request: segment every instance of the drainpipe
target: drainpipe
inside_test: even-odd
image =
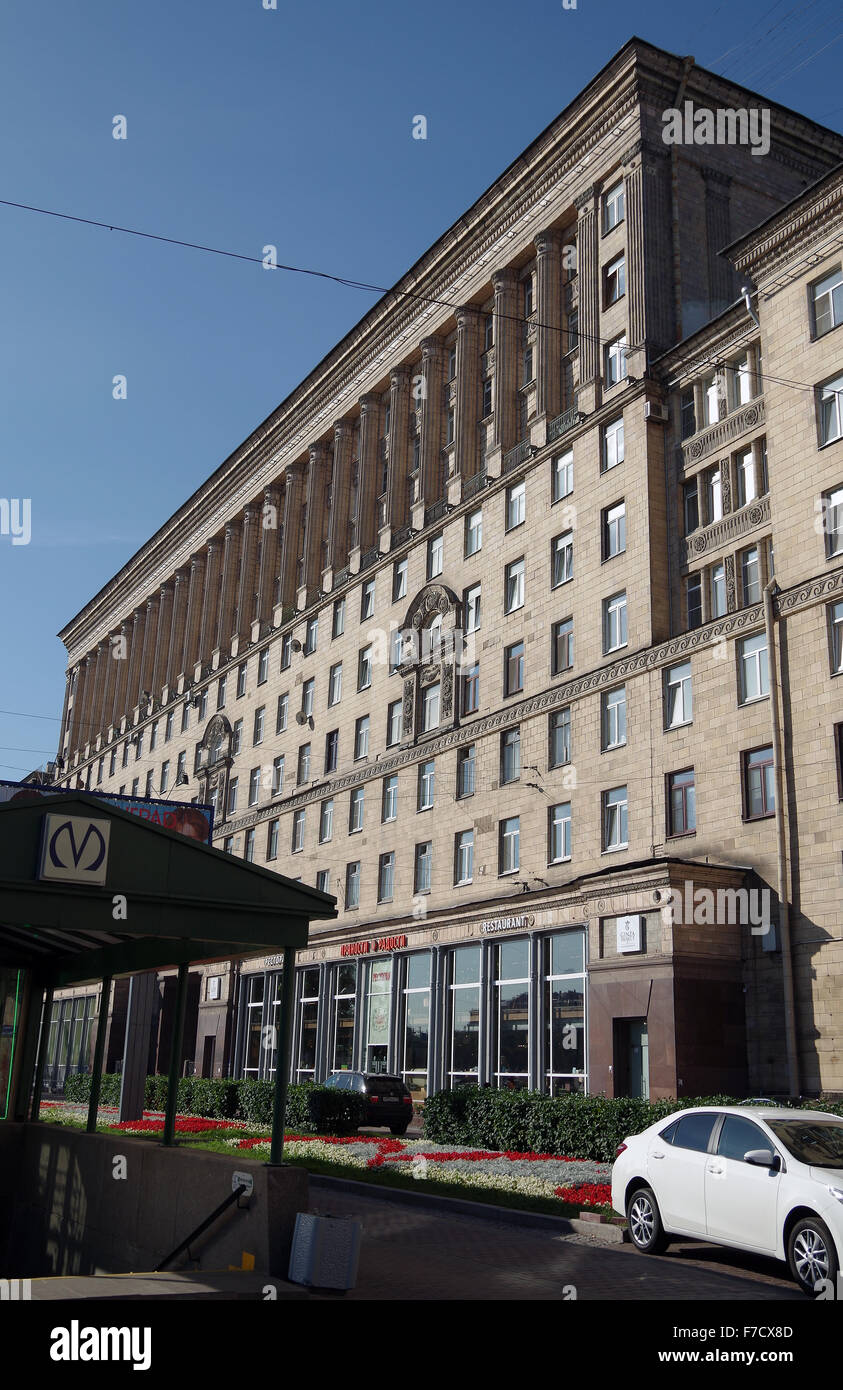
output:
[[[681,259],[678,175],[678,158],[675,144],[670,144],[672,220],[672,243],[674,290],[675,338],[677,342],[683,338],[682,323]],[[681,112],[685,92],[690,74],[695,64],[693,55],[682,59],[682,72],[675,100],[675,109]]]
[[[777,853],[777,887],[779,899],[779,922],[781,938],[784,1003],[784,1022],[789,1092],[792,1097],[798,1096],[800,1091],[799,1063],[797,1041],[787,867],[786,826],[784,806],[784,780],[780,700],[776,651],[773,600],[778,588],[775,578],[768,581],[763,590],[763,604],[770,677],[771,721],[775,791],[775,810]]]

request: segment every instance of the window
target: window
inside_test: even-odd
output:
[[[232,755],[235,756],[241,751],[243,738],[243,719],[242,717],[235,721],[232,731]]]
[[[484,351],[488,351],[494,344],[494,316],[490,314],[486,316],[484,323]]]
[[[623,500],[603,510],[602,517],[602,529],[603,559],[606,560],[624,552],[626,547],[625,503]]]
[[[693,716],[691,670],[691,662],[687,661],[668,667],[664,674],[665,688],[665,728],[669,729],[692,723]]]
[[[321,802],[318,838],[320,844],[327,843],[332,839],[333,825],[334,802],[333,798],[327,798]]]
[[[144,730],[140,730],[136,737],[136,747],[135,752],[136,760],[139,760],[143,756]]]
[[[692,387],[682,392],[680,396],[680,433],[683,441],[693,435],[696,431],[696,418],[695,395]]]
[[[824,445],[840,438],[843,433],[843,376],[839,376],[823,385],[819,392],[820,424],[820,444]]]
[[[329,677],[329,692],[328,703],[329,707],[340,702],[342,694],[342,661],[331,666]]]
[[[278,696],[276,716],[276,735],[286,731],[288,715],[288,707],[289,695],[286,693]]]
[[[695,777],[693,768],[668,774],[667,781],[667,836],[687,835],[696,831],[695,791]]]
[[[472,744],[458,751],[457,759],[457,780],[456,795],[458,799],[473,795],[475,790],[475,772],[476,746]]]
[[[625,745],[627,741],[626,730],[626,699],[625,686],[620,686],[601,694],[601,714],[602,748],[606,751]]]
[[[416,894],[431,892],[432,862],[432,842],[426,841],[415,845],[414,872],[414,890]]]
[[[383,779],[382,790],[382,823],[397,820],[398,800],[398,774],[391,774]]]
[[[387,722],[386,747],[396,746],[401,740],[402,728],[402,702],[399,698],[388,705]]]
[[[336,771],[338,763],[338,746],[339,730],[333,730],[326,733],[324,767],[324,772],[327,774]]]
[[[371,578],[363,583],[361,591],[361,607],[360,618],[361,622],[371,619],[374,614],[375,586],[375,579]]]
[[[610,387],[625,379],[627,374],[626,353],[627,344],[625,334],[611,341],[604,347],[604,377],[606,386]]]
[[[482,509],[477,509],[467,515],[465,522],[465,540],[464,553],[467,558],[479,552],[482,546]]]
[[[617,649],[627,644],[627,605],[625,592],[620,592],[608,598],[603,601],[603,618],[604,654]]]
[[[418,771],[417,802],[417,810],[421,811],[432,808],[434,804],[435,770],[435,760],[429,760],[420,764]]]
[[[183,751],[178,754],[176,776],[176,786],[186,784],[188,780],[186,772],[186,752]]]
[[[727,611],[727,602],[725,572],[724,562],[719,562],[710,569],[710,594],[711,614],[712,618],[724,616]]]
[[[446,998],[447,1017],[445,1035],[447,1085],[454,1086],[466,1082],[477,1084],[480,1037],[478,1024],[480,1015],[480,981],[481,947],[477,945],[452,949],[447,953],[448,983]]]
[[[440,683],[436,682],[424,688],[422,695],[422,731],[427,732],[438,727],[440,716]]]
[[[504,694],[508,696],[522,691],[524,687],[524,642],[520,641],[509,646],[505,650],[504,675]]]
[[[116,760],[117,750],[116,746],[111,749],[109,764],[109,777],[114,775],[116,767]]]
[[[573,449],[555,457],[552,461],[552,480],[551,499],[554,503],[570,495],[573,491],[574,481],[573,458]]]
[[[149,746],[150,752],[155,750],[158,740],[158,730],[159,726],[157,721],[150,726],[150,742]],[[101,781],[101,776],[97,778]],[[204,695],[207,692],[203,692]]]
[[[170,769],[170,764],[169,760],[165,760],[162,764],[161,768],[160,783],[160,792],[162,796],[168,790]]]
[[[766,633],[744,638],[737,642],[739,670],[739,703],[744,704],[769,695],[769,678]]]
[[[524,523],[526,514],[526,483],[522,481],[509,487],[506,492],[505,527],[508,531]]]
[[[722,518],[723,513],[722,504],[722,485],[721,470],[718,465],[707,470],[703,476],[705,490],[706,510],[706,522],[711,523]]]
[[[684,527],[684,532],[686,536],[690,534],[698,528],[700,523],[699,504],[699,495],[698,480],[694,478],[683,485]]]
[[[624,254],[616,257],[605,266],[604,273],[604,303],[607,308],[625,295],[626,288],[625,281],[625,261]]]
[[[353,861],[347,864],[346,869],[345,904],[346,909],[358,908],[360,899],[360,861]]]
[[[826,557],[831,558],[843,552],[843,486],[824,494],[822,498],[822,508],[823,522],[826,540]]]
[[[441,535],[429,539],[427,546],[427,576],[428,582],[443,573],[443,536]]]
[[[369,750],[369,740],[370,720],[368,714],[357,718],[355,722],[354,755],[355,760],[367,758]]]
[[[227,813],[230,816],[236,812],[238,784],[238,777],[230,778],[228,790]]]
[[[280,823],[277,818],[269,822],[267,830],[267,837],[266,858],[268,861],[275,860],[278,855],[279,827]]]
[[[296,853],[301,852],[304,845],[305,823],[306,810],[302,808],[294,812],[292,827],[291,852]]]
[[[491,416],[493,408],[493,380],[489,377],[484,377],[481,381],[481,420],[484,420]]]
[[[261,651],[258,658],[257,677],[257,684],[261,684],[265,683],[268,677],[269,653],[269,648],[265,647]]]
[[[242,698],[246,693],[247,663],[245,662],[238,667],[237,676],[237,681],[236,694],[237,698]]]
[[[121,765],[124,769],[128,766],[129,756],[129,744],[127,740],[122,747],[122,756]],[[168,721],[172,722],[172,710],[168,716]]]
[[[624,447],[624,423],[622,417],[604,426],[603,434],[602,470],[607,471],[623,462],[625,454]]]
[[[549,715],[548,728],[548,765],[550,769],[570,764],[572,755],[571,726],[571,709],[567,706],[560,710],[554,711]]]
[[[226,693],[227,679],[225,675],[219,678],[217,693],[217,710],[221,710],[225,707],[226,699]]]
[[[843,672],[843,602],[838,602],[829,606],[830,643],[831,649],[831,669],[833,675]]]
[[[500,759],[500,781],[502,785],[516,781],[520,778],[521,764],[521,754],[520,727],[505,731],[501,734]]]
[[[260,744],[263,740],[264,733],[265,707],[263,706],[255,710],[254,714],[253,729],[253,746]]]
[[[182,707],[181,728],[181,732],[186,732],[189,726],[190,706],[190,702],[188,698],[184,703]]]
[[[481,585],[477,584],[465,591],[464,598],[465,632],[471,633],[479,630],[481,619]]]
[[[513,817],[500,821],[499,826],[499,876],[518,871],[520,864],[520,817]]]
[[[762,595],[759,552],[757,547],[752,547],[742,552],[740,558],[741,581],[744,605],[760,603]]]
[[[255,832],[255,828],[251,828],[246,831],[244,845],[244,860],[248,862],[253,862],[254,858]]]
[[[744,814],[745,819],[756,819],[775,815],[775,787],[773,754],[772,745],[744,752],[743,757]]]
[[[619,180],[603,194],[603,232],[607,233],[625,219],[625,198],[623,181]]]
[[[317,871],[316,880],[316,886],[317,890],[325,893],[329,893],[330,881],[330,871],[326,869]]]
[[[757,496],[755,477],[755,465],[753,451],[751,448],[738,454],[735,459],[737,491],[737,503],[739,508],[746,505]]]
[[[132,781],[131,787],[131,791],[130,795],[133,797],[137,797],[139,788],[139,778],[135,777]]]
[[[698,573],[688,577],[686,581],[686,593],[687,625],[689,629],[698,628],[702,623],[702,575]]]
[[[474,830],[467,830],[456,834],[455,839],[455,859],[454,882],[456,886],[471,883],[473,878]]]
[[[571,858],[571,802],[551,806],[548,810],[548,864],[561,863]]]
[[[398,601],[406,597],[407,593],[408,563],[407,556],[395,563],[393,573],[392,597],[394,602]]]
[[[720,387],[718,377],[716,373],[703,380],[702,385],[704,404],[704,421],[706,425],[716,423],[720,417]]]
[[[396,627],[390,630],[389,655],[389,673],[391,674],[400,668],[403,656],[403,637],[401,629]]]
[[[335,601],[333,606],[332,625],[332,639],[335,639],[344,634],[345,606],[346,601],[344,597]]]
[[[300,746],[298,751],[297,772],[297,785],[301,785],[309,781],[310,777],[311,751],[311,745],[309,742]]]
[[[843,273],[838,266],[833,272],[811,285],[814,325],[814,333],[816,337],[822,336],[843,321]]]
[[[475,663],[464,671],[462,675],[462,711],[464,715],[479,712],[479,664]]]
[[[359,651],[358,658],[358,679],[357,690],[361,691],[371,686],[372,678],[373,656],[373,647],[369,645]]]
[[[173,723],[174,711],[170,710],[166,716],[165,731],[165,742],[171,739],[173,731]],[[126,747],[124,744],[124,757],[123,766],[125,766],[127,756]]]
[[[379,855],[378,888],[378,902],[387,902],[392,900],[394,891],[395,857],[394,852],[386,852]]]
[[[292,633],[288,632],[282,639],[282,644],[280,670],[282,671],[290,667],[292,658]]]
[[[603,808],[603,850],[607,851],[628,847],[628,806],[626,785],[606,791],[602,794]]]
[[[151,770],[146,773],[145,788],[145,796],[148,800],[152,796],[153,786],[153,775]]]
[[[534,380],[534,354],[532,346],[526,346],[523,353],[522,366],[522,385],[526,385]]]
[[[573,531],[567,531],[552,540],[551,567],[551,587],[557,587],[573,578]]]
[[[260,788],[261,771],[259,767],[251,769],[250,774],[248,800],[248,805],[251,807],[258,804]]]
[[[525,562],[523,556],[521,558],[508,564],[505,571],[505,613],[509,614],[524,606],[524,588]]]
[[[307,622],[305,639],[303,647],[303,655],[308,656],[316,651],[318,642],[318,616],[312,616]]]
[[[446,414],[446,445],[454,444],[455,436],[455,407],[449,404]]]
[[[280,796],[283,791],[285,760],[284,756],[280,755],[275,757],[273,761],[272,788],[272,797]]]

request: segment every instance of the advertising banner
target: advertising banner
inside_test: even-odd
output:
[[[206,805],[147,799],[99,792],[92,790],[85,793],[117,807],[141,819],[211,845],[213,826],[213,807]],[[80,789],[51,787],[33,783],[22,783],[0,780],[0,804],[11,801],[33,800],[63,794],[71,794]]]

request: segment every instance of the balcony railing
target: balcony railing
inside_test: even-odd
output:
[[[380,553],[378,547],[376,546],[361,554],[360,569],[362,571],[370,567],[377,562]]]
[[[475,496],[482,491],[486,483],[487,475],[485,469],[484,470],[464,480],[462,492],[463,499],[469,499]]]
[[[424,519],[425,526],[432,525],[446,514],[448,507],[447,499],[441,499],[429,507],[425,508]]]
[[[391,541],[391,548],[394,549],[410,539],[412,527],[409,524],[398,529],[393,533]]]
[[[529,457],[533,446],[531,444],[529,440],[523,440],[503,455],[502,470],[504,474],[511,472]]]
[[[550,443],[564,436],[580,422],[581,415],[575,399],[574,404],[550,422],[547,431],[547,442]]]
[[[345,567],[335,572],[333,579],[333,589],[337,589],[347,582],[350,576],[350,567]]]

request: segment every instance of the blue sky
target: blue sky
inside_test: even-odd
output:
[[[264,9],[261,0],[7,0],[0,22],[0,120],[4,199],[259,256],[271,242],[282,261],[389,286],[557,114],[633,33],[733,78],[836,129],[841,129],[839,10],[836,0],[726,0],[712,9],[653,0],[631,7],[616,0],[581,0],[570,10],[560,0],[346,4],[336,0]],[[25,546],[0,535],[1,628],[0,776],[20,777],[55,753],[64,684],[65,649],[54,635],[358,319],[377,296],[308,278],[0,206],[2,277],[0,364],[0,497],[32,499],[32,540]],[[412,117],[427,116],[428,140],[411,139]],[[127,399],[112,399],[112,378],[127,376]],[[127,117],[127,140],[111,138],[115,115]]]

